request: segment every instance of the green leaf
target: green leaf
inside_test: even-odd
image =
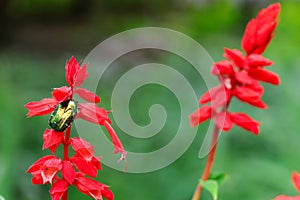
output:
[[[217,181],[220,186],[222,184],[228,179],[229,175],[225,173],[213,173],[209,176],[208,180],[213,180]]]
[[[208,180],[206,181],[200,180],[200,183],[203,187],[205,189],[212,195],[213,199],[213,200],[217,200],[218,196],[218,182],[215,180]]]

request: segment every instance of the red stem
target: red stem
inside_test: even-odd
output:
[[[202,176],[201,180],[204,181],[205,181],[209,178],[210,174],[213,164],[216,150],[217,146],[217,141],[219,134],[219,128],[215,125],[213,133],[213,135],[211,143],[211,151],[210,151],[207,159],[205,168],[203,173]],[[203,188],[201,184],[199,182],[195,191],[192,200],[199,200],[201,196],[202,188]]]
[[[64,146],[64,155],[63,160],[69,160],[68,149],[68,148],[70,144],[70,140],[71,126],[67,128],[66,133],[65,139],[63,144]],[[68,188],[67,190],[64,194],[62,198],[62,200],[68,200]]]

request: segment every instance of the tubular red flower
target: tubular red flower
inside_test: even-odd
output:
[[[66,86],[63,86],[59,88],[54,88],[52,94],[53,98],[55,98],[58,102],[62,102],[66,100],[70,97],[72,93],[71,88]]]
[[[233,124],[233,122],[231,120],[230,113],[228,112],[220,112],[215,115],[215,122],[217,127],[224,131],[228,131],[232,128]]]
[[[30,102],[25,105],[25,106],[28,110],[27,117],[38,116],[39,116],[51,113],[54,110],[58,103],[57,100],[50,98],[45,98],[40,101],[36,102]]]
[[[55,130],[51,129],[52,130],[46,129],[43,135],[44,142],[43,146],[43,150],[47,148],[53,153],[55,153],[56,149],[63,141],[64,137],[64,133],[62,132],[56,132]]]
[[[88,161],[91,161],[94,155],[94,147],[92,146],[86,141],[80,138],[72,138],[71,140],[71,144],[73,149],[75,153],[83,158]]]
[[[65,180],[69,183],[67,184],[72,184],[75,178],[76,174],[76,172],[74,168],[72,163],[70,161],[66,160],[64,162],[63,160],[62,167],[62,175],[64,179]]]
[[[74,184],[78,190],[87,195],[92,197],[96,200],[102,200],[102,197],[104,197],[108,200],[114,200],[114,196],[112,192],[109,190],[107,186],[103,184],[88,178],[81,176],[83,175],[78,174],[77,178],[75,180]]]
[[[60,200],[67,190],[68,189],[68,185],[66,181],[64,180],[59,180],[53,184],[49,192],[50,192],[50,193],[52,200]]]
[[[73,92],[77,94],[81,97],[81,98],[87,101],[94,103],[100,103],[100,99],[97,95],[92,92],[91,92],[84,88],[78,88]]]
[[[258,67],[269,66],[273,64],[273,62],[271,61],[259,54],[252,54],[248,56],[246,62],[247,66],[249,66],[251,68]]]
[[[277,25],[277,23],[276,19],[279,14],[280,9],[280,5],[281,4],[277,3],[271,5],[265,9],[262,9],[258,14],[256,19],[253,19],[247,24],[245,32],[242,41],[242,48],[247,52],[247,56],[254,53],[259,54],[263,53],[265,49],[271,40],[273,36],[273,32],[275,29]]]
[[[262,68],[256,68],[249,70],[249,75],[253,78],[257,80],[269,83],[276,85],[278,85],[280,84],[280,80],[278,75],[276,73],[266,70]]]
[[[54,177],[61,169],[62,165],[62,160],[53,156],[45,156],[34,163],[27,171],[27,173],[31,173],[35,176],[39,176],[39,179],[42,178],[42,184],[46,184],[48,182],[51,184]]]
[[[240,68],[244,65],[244,61],[245,59],[242,52],[236,49],[231,49],[233,50],[226,48],[224,48],[224,57],[227,58],[227,59],[232,61],[236,66]]]
[[[101,125],[106,121],[109,121],[110,123],[110,119],[108,117],[108,113],[105,109],[101,108],[100,108],[94,104],[90,103],[81,103],[77,106],[79,106],[79,110],[80,110],[77,116],[77,117],[87,121],[93,123]]]
[[[230,118],[231,116],[232,123],[233,121],[236,125],[241,127],[257,135],[259,132],[259,122],[256,121],[247,115],[243,113],[231,113]]]
[[[291,177],[292,179],[293,184],[295,188],[296,188],[299,193],[300,191],[300,174],[296,172],[293,172]]]
[[[189,116],[190,120],[190,123],[192,127],[193,127],[211,118],[212,116],[212,107],[210,106],[202,106]]]

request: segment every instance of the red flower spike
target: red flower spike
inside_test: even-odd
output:
[[[69,161],[63,161],[62,166],[62,175],[64,179],[69,183],[67,184],[72,184],[75,178],[76,174],[76,172],[71,162]]]
[[[232,122],[230,117],[230,113],[226,112],[220,112],[215,115],[215,122],[217,127],[224,131],[228,131],[232,128],[233,124],[233,122]]]
[[[280,5],[281,4],[277,3],[271,5],[265,9],[262,9],[258,14],[256,19],[252,19],[247,25],[245,31],[242,41],[242,47],[247,53],[247,55],[254,54],[254,53],[259,54],[263,53],[273,36],[273,32],[275,29],[277,25],[276,19],[279,14],[280,10]]]
[[[64,86],[59,88],[54,88],[52,94],[53,98],[55,98],[58,102],[62,102],[68,99],[69,97],[70,95],[71,97],[72,92],[70,87]]]
[[[93,103],[100,103],[100,99],[97,95],[92,92],[91,92],[86,89],[82,88],[78,88],[73,92],[77,94],[83,99]]]
[[[269,83],[276,85],[278,85],[280,84],[280,80],[278,75],[276,73],[266,70],[262,68],[254,68],[250,70],[249,71],[249,75],[253,78],[257,80]]]
[[[241,51],[240,51],[236,49],[231,49],[233,50],[226,48],[224,48],[224,57],[232,61],[237,67],[241,68],[243,66],[244,62],[244,57]]]
[[[293,184],[295,188],[296,188],[299,193],[300,191],[300,174],[296,172],[293,172],[291,177],[292,179]]]
[[[52,130],[46,129],[43,135],[44,141],[43,148],[42,148],[43,150],[47,148],[53,153],[55,153],[57,147],[63,142],[64,138],[64,133],[62,132],[56,132],[55,130],[51,129]]]
[[[50,98],[45,98],[40,101],[36,102],[30,102],[25,105],[25,109],[26,107],[28,110],[27,117],[38,116],[39,116],[51,113],[54,110],[58,103],[57,100]]]
[[[52,92],[52,98],[46,98],[36,102],[30,102],[24,106],[28,109],[28,117],[48,114],[56,109],[59,104],[63,102],[69,103],[67,108],[63,106],[59,106],[59,112],[53,113],[51,123],[55,124],[59,121],[64,123],[60,125],[68,125],[67,129],[61,132],[58,132],[52,129],[45,129],[43,136],[44,141],[43,150],[47,148],[54,154],[59,145],[63,143],[63,160],[51,155],[43,157],[38,160],[28,169],[27,173],[32,173],[32,184],[44,184],[48,183],[53,184],[50,190],[51,200],[56,200],[67,199],[67,191],[69,186],[74,185],[82,192],[98,200],[105,198],[112,200],[114,199],[114,195],[105,185],[84,177],[87,176],[96,177],[101,167],[100,158],[94,156],[94,147],[80,138],[70,138],[72,124],[60,120],[70,116],[75,119],[80,118],[90,122],[105,126],[111,138],[115,148],[115,153],[119,152],[122,154],[121,159],[126,161],[126,153],[119,139],[113,129],[110,125],[111,121],[108,117],[108,113],[104,108],[100,108],[95,104],[100,102],[100,98],[94,93],[84,88],[79,88],[88,76],[86,63],[81,67],[74,57],[67,61],[65,68],[66,70],[66,80],[69,86],[63,86],[59,88],[54,88]],[[90,102],[77,104],[73,97],[77,93],[79,97]],[[73,157],[69,158],[69,145],[71,145],[75,153]],[[67,99],[71,101],[66,102]],[[61,172],[59,176],[56,175]],[[126,166],[127,169],[127,161]]]
[[[259,122],[256,121],[247,115],[243,113],[231,113],[231,119],[236,125],[241,127],[257,135],[259,132]]]
[[[201,107],[189,116],[190,119],[190,123],[192,127],[193,127],[211,118],[212,116],[212,107],[210,106],[203,106]]]
[[[64,180],[59,180],[53,184],[49,192],[50,192],[50,193],[52,200],[60,200],[63,196],[67,190],[68,189],[68,185],[66,181]]]

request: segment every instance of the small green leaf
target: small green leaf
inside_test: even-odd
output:
[[[218,196],[218,182],[215,180],[208,180],[206,181],[200,180],[200,183],[203,187],[205,189],[212,195],[213,199],[213,200],[217,200]]]
[[[213,174],[213,173],[209,176],[208,180],[213,180],[217,181],[220,186],[222,184],[228,179],[229,175],[225,173],[217,173]]]

